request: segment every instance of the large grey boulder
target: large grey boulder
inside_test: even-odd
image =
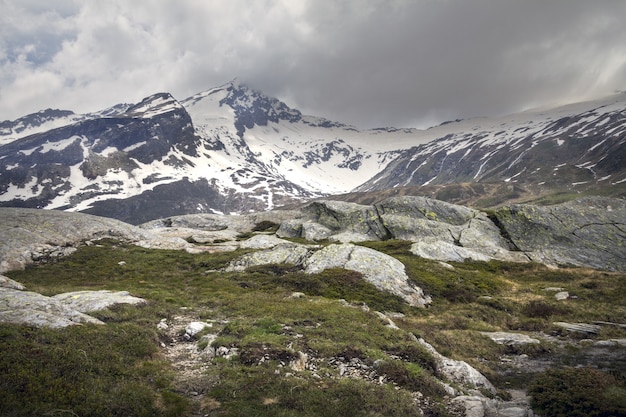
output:
[[[0,323],[25,324],[40,327],[60,328],[83,323],[103,324],[102,322],[92,317],[75,310],[60,301],[34,292],[17,290],[4,288],[0,288]]]
[[[465,362],[452,359],[440,354],[434,347],[421,338],[417,340],[433,356],[437,365],[437,370],[443,374],[448,379],[453,382],[460,384],[471,389],[481,389],[486,390],[494,394],[496,393],[496,389],[488,379],[472,366]]]
[[[336,233],[347,231],[356,233],[370,237],[370,240],[379,240],[391,237],[383,225],[375,207],[346,202],[330,201],[321,201],[312,203],[302,209],[304,217],[327,228]]]
[[[553,206],[514,205],[496,211],[495,217],[507,236],[517,249],[526,253],[532,260],[546,264],[584,266],[609,270],[626,271],[626,200],[596,197],[589,197]]]
[[[521,253],[511,251],[508,240],[502,236],[499,228],[482,212],[465,207],[423,197],[406,196],[389,198],[372,206],[334,201],[319,201],[306,206],[302,211],[302,218],[282,223],[277,235],[287,237],[300,237],[310,240],[320,240],[325,239],[344,243],[370,240],[399,239],[415,242],[412,250],[415,255],[442,261],[463,261],[467,259],[486,261],[493,259],[516,262],[528,262],[529,258]]]
[[[270,211],[237,215],[207,214],[209,213],[174,216],[148,222],[138,226],[143,229],[155,231],[165,228],[183,228],[206,232],[227,231],[237,234],[251,232],[258,223],[265,222],[272,222],[278,224],[301,216],[300,211],[280,210]]]
[[[102,322],[84,313],[102,310],[117,304],[145,304],[145,299],[131,296],[127,291],[82,291],[60,294],[50,297],[34,292],[21,290],[12,288],[0,287],[0,323],[7,323],[27,325],[41,327],[59,328],[86,323],[97,324],[105,324]]]
[[[318,201],[303,208],[301,217],[281,224],[279,236],[346,242],[357,242],[367,240],[402,239],[414,242],[412,252],[418,256],[441,261],[462,261],[469,259],[481,261],[498,260],[513,262],[528,262],[533,261],[550,265],[571,265],[621,271],[626,271],[626,245],[626,204],[625,200],[595,197],[585,198],[555,206],[543,207],[528,205],[515,205],[498,210],[492,215],[466,207],[424,197],[405,196],[389,198],[371,206],[335,201]]]
[[[509,250],[508,242],[502,237],[499,229],[484,213],[462,206],[422,197],[413,197],[408,196],[389,198],[375,205],[385,227],[394,238],[417,242],[426,239],[448,242],[457,246],[472,249],[487,249],[498,248],[504,250]]]
[[[271,248],[246,254],[235,260],[224,270],[229,271],[243,271],[252,266],[274,264],[292,264],[301,268],[307,273],[318,273],[329,268],[342,268],[359,272],[363,275],[364,279],[383,291],[387,291],[400,297],[412,306],[423,306],[431,302],[430,297],[424,295],[422,289],[411,284],[403,264],[395,258],[371,249],[350,244],[332,244],[322,248],[314,245],[305,245],[293,243],[280,243]]]
[[[100,290],[98,291],[78,291],[59,294],[51,297],[52,299],[60,302],[67,307],[80,312],[85,313],[103,310],[117,304],[128,304],[132,305],[143,304],[146,302],[144,299],[130,295],[129,291],[118,291]]]
[[[431,302],[430,297],[425,296],[421,288],[411,284],[409,279],[405,272],[404,264],[392,257],[372,249],[351,244],[332,244],[314,253],[305,260],[304,264],[306,273],[317,273],[326,269],[339,267],[361,273],[364,279],[379,289],[401,297],[411,306],[423,306]]]
[[[148,241],[152,240],[153,236],[137,227],[116,220],[78,213],[72,213],[59,211],[16,208],[0,208],[0,273],[12,270],[22,269],[27,265],[40,260],[65,256],[71,253],[80,245],[87,241],[108,238],[131,242]]]
[[[252,266],[275,264],[286,264],[301,265],[310,254],[311,250],[310,246],[293,243],[281,243],[271,248],[246,254],[235,260],[224,270],[228,271],[243,271]]]

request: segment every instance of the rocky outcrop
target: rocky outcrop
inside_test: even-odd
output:
[[[318,273],[329,268],[341,268],[356,271],[362,274],[364,279],[383,291],[399,296],[409,304],[415,306],[423,306],[431,302],[430,297],[425,296],[421,288],[411,284],[410,280],[406,274],[404,265],[395,258],[371,249],[350,244],[332,244],[324,247],[285,242],[268,249],[246,254],[231,263],[226,271],[242,271],[251,266],[286,263],[301,267],[307,273]]]
[[[83,291],[59,294],[51,298],[35,292],[5,287],[0,287],[0,323],[6,323],[21,324],[39,327],[59,328],[86,323],[97,324],[104,323],[84,313],[102,310],[117,304],[142,304],[145,300],[132,296],[124,291]]]
[[[98,291],[78,291],[59,294],[51,297],[51,298],[60,302],[64,305],[74,310],[84,313],[103,310],[117,304],[127,304],[134,305],[146,303],[144,299],[130,295],[128,291],[118,291],[100,290]]]
[[[316,273],[331,268],[343,268],[361,273],[364,279],[379,289],[398,296],[404,300],[410,305],[417,306],[423,306],[431,302],[430,297],[424,295],[422,289],[412,284],[405,272],[405,266],[396,259],[375,250],[351,244],[332,244],[314,253],[304,261],[305,271],[309,273]]]
[[[423,197],[404,196],[389,198],[371,206],[335,201],[318,201],[304,208],[301,217],[283,222],[277,233],[280,237],[301,238],[320,241],[357,242],[368,240],[402,239],[414,242],[411,248],[413,254],[430,259],[461,262],[467,259],[479,261],[499,260],[513,262],[537,262],[552,265],[571,265],[621,271],[626,271],[626,259],[623,255],[626,238],[626,204],[625,200],[593,197],[548,207],[521,205],[502,208],[491,215],[469,208]]]
[[[82,214],[57,211],[14,208],[0,208],[0,258],[0,273],[11,270],[22,269],[27,265],[40,260],[68,255],[74,251],[76,247],[86,241],[107,238],[111,238],[124,241],[137,242],[144,240],[150,240],[151,236],[139,229],[122,222],[111,219]]]
[[[524,252],[534,261],[546,264],[584,266],[594,268],[621,271],[626,271],[626,201],[617,199],[590,197],[552,206],[515,205],[497,210],[494,216],[503,232],[517,249]]]
[[[484,213],[469,208],[422,197],[392,197],[372,206],[368,206],[352,203],[332,201],[322,201],[313,203],[303,209],[303,218],[282,223],[277,234],[284,237],[300,237],[309,240],[326,240],[344,242],[357,242],[369,240],[401,239],[415,242],[411,251],[418,256],[444,261],[463,261],[467,259],[486,261],[493,259],[522,262],[530,260],[523,253],[511,251],[509,243],[501,234],[500,230]]]
[[[463,361],[458,361],[444,356],[435,350],[434,347],[421,338],[417,340],[434,358],[437,364],[437,370],[443,374],[446,378],[452,382],[458,383],[471,389],[484,390],[494,394],[496,393],[496,389],[488,379],[477,370],[467,363]]]

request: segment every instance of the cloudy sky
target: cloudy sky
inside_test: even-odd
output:
[[[121,102],[135,102],[151,94],[167,90],[180,100],[236,78],[252,87],[280,99],[304,112],[364,127],[422,127],[453,119],[504,114],[535,107],[595,98],[626,88],[626,0],[149,0],[0,0],[0,120],[12,119],[46,108],[70,109],[80,113],[99,110]]]

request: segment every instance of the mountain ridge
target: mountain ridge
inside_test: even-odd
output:
[[[625,156],[626,126],[626,93],[601,100],[495,118],[484,118],[455,121],[425,130],[386,128],[363,130],[342,123],[306,115],[275,98],[267,96],[235,80],[179,101],[167,92],[156,93],[135,104],[122,104],[81,116],[67,110],[47,110],[0,124],[0,205],[81,211],[138,223],[166,216],[191,213],[240,213],[265,210],[327,196],[357,192],[376,193],[391,189],[434,186],[448,187],[458,183],[494,184],[532,190],[539,195],[560,189],[579,194],[599,186],[609,195],[619,196],[626,180]]]

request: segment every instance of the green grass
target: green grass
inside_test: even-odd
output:
[[[155,333],[144,327],[131,323],[113,324],[106,326],[87,325],[71,327],[60,330],[35,329],[9,325],[0,325],[0,415],[7,416],[47,415],[62,414],[62,410],[70,410],[75,415],[105,416],[112,415],[134,415],[138,416],[175,415],[188,408],[187,400],[171,391],[169,364],[159,359]]]
[[[268,265],[241,272],[220,272],[221,268],[245,252],[190,254],[183,251],[150,250],[109,241],[83,248],[65,259],[7,274],[32,290],[48,295],[84,289],[126,290],[150,301],[144,306],[120,306],[95,314],[106,326],[83,325],[56,331],[0,324],[0,415],[183,415],[266,416],[299,415],[417,415],[412,393],[419,390],[431,400],[426,414],[446,416],[432,356],[413,340],[421,335],[444,355],[469,362],[494,381],[501,390],[512,385],[513,377],[501,377],[500,355],[523,352],[533,356],[567,354],[548,342],[515,353],[481,335],[481,331],[510,331],[559,333],[552,321],[625,321],[626,275],[581,269],[551,270],[540,265],[493,262],[452,263],[454,270],[410,254],[408,241],[367,242],[363,244],[402,260],[411,279],[434,297],[428,309],[409,307],[396,297],[378,290],[354,272],[336,268],[308,276],[290,265]],[[239,349],[233,359],[214,358],[203,377],[204,388],[199,402],[190,400],[187,391],[176,383],[174,371],[159,349],[162,335],[155,329],[158,321],[182,314],[201,320],[215,320],[213,345]],[[357,358],[389,382],[383,386],[362,380],[341,378],[328,357]],[[288,365],[302,351],[317,365],[319,371],[292,371]],[[404,313],[393,319],[401,330],[392,329],[371,310]],[[578,298],[559,302],[545,287],[562,287]],[[626,338],[626,332],[616,327],[604,329],[598,337]],[[625,369],[611,369],[619,381],[625,381]],[[304,292],[304,298],[291,298],[292,292]],[[526,384],[531,376],[516,383]]]

